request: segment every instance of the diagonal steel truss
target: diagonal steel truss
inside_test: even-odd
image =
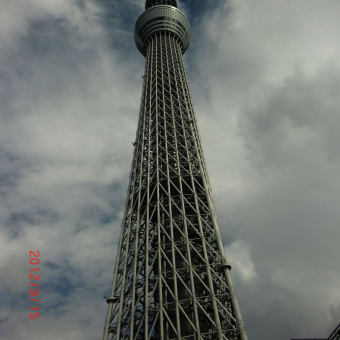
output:
[[[131,173],[116,262],[111,293],[108,299],[108,310],[103,339],[213,339],[246,340],[247,338],[230,277],[230,266],[225,259],[219,228],[217,221],[196,121],[183,62],[181,41],[172,33],[162,31],[153,35],[147,46],[146,63],[142,98]]]

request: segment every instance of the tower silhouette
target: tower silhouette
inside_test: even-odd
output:
[[[146,0],[145,11],[136,21],[135,39],[138,49],[146,58],[143,90],[131,172],[113,278],[111,293],[107,299],[108,307],[103,339],[144,339],[209,339],[248,340],[230,277],[231,267],[225,258],[219,226],[217,221],[195,116],[190,94],[182,55],[188,47],[190,39],[190,26],[186,17],[177,7],[176,0]]]

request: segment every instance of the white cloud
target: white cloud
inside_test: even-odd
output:
[[[135,136],[141,81],[138,63],[131,65],[121,59],[120,52],[111,48],[107,33],[98,16],[104,9],[96,2],[58,1],[54,2],[38,1],[23,2],[13,1],[8,6],[2,5],[2,15],[16,19],[11,23],[1,22],[7,30],[1,28],[0,33],[7,45],[0,53],[2,78],[6,80],[1,84],[0,93],[2,99],[0,136],[1,180],[0,217],[0,245],[4,254],[0,262],[0,268],[5,295],[0,309],[2,334],[5,338],[26,339],[92,339],[101,335],[106,308],[103,297],[110,289],[117,238],[119,237],[121,212],[133,148],[131,142]],[[28,317],[30,307],[28,274],[29,268],[27,255],[30,248],[41,252],[41,320],[34,323]],[[119,41],[121,29],[110,33],[110,41]]]
[[[17,39],[24,39],[30,28],[31,22],[47,19],[52,22],[55,20],[65,20],[65,23],[73,26],[73,29],[79,29],[84,33],[91,34],[100,27],[94,24],[100,12],[100,7],[96,6],[95,2],[91,1],[61,0],[13,0],[0,3],[0,36],[2,40],[2,54],[12,50],[15,46]]]
[[[236,272],[235,275],[239,276],[242,281],[249,282],[256,278],[257,274],[256,273],[254,264],[251,257],[249,247],[242,241],[233,241],[230,245],[226,247],[225,251],[229,260]]]
[[[337,244],[340,237],[339,223],[340,215],[337,206],[340,199],[340,188],[337,179],[340,168],[338,145],[340,124],[338,112],[339,100],[340,69],[339,65],[340,49],[337,42],[340,32],[340,26],[337,16],[339,4],[333,1],[254,1],[224,1],[224,6],[206,14],[200,37],[205,38],[196,49],[197,56],[192,67],[196,72],[192,77],[193,96],[196,104],[206,157],[224,240],[230,243],[227,252],[238,254],[232,258],[233,275],[250,339],[285,339],[295,336],[326,336],[335,323],[329,307],[340,303],[338,287],[340,283]],[[248,259],[256,269],[256,277],[247,284],[246,276]],[[246,256],[245,244],[251,251],[251,259]]]

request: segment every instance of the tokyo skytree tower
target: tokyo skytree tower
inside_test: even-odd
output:
[[[195,115],[193,108],[182,55],[188,47],[190,39],[190,26],[186,17],[177,7],[176,0],[146,0],[145,11],[136,22],[135,39],[137,47],[146,59],[143,89],[130,178],[114,272],[111,293],[107,298],[108,308],[104,331],[103,340],[192,339],[248,340],[230,276],[231,265],[226,260],[214,206]]]

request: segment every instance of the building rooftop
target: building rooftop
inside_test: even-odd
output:
[[[328,338],[293,338],[290,340],[340,340],[340,322],[335,329],[333,331]]]

